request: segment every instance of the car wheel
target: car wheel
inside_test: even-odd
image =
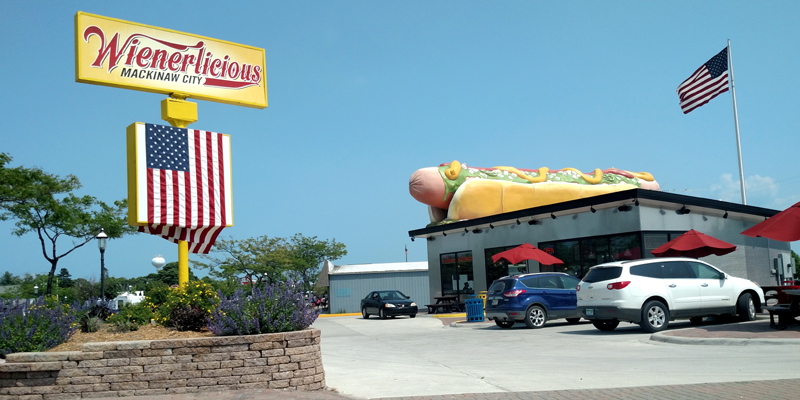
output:
[[[580,320],[582,318],[566,318],[566,321],[570,324],[577,324]]]
[[[750,293],[744,293],[738,298],[737,303],[737,313],[741,321],[754,321],[756,318],[756,309]]]
[[[514,321],[505,321],[495,320],[496,325],[501,328],[503,329],[507,329],[512,327],[515,323]]]
[[[705,317],[699,316],[695,316],[697,317],[691,317],[689,320],[692,325],[697,325],[701,324],[704,318]]]
[[[416,314],[412,314],[411,313],[410,318],[415,318],[416,316]]]
[[[669,311],[665,305],[662,302],[655,300],[647,301],[641,311],[642,312],[640,325],[642,329],[649,333],[653,333],[661,331],[667,328],[669,324]]]
[[[545,310],[542,307],[534,305],[535,306],[530,307],[526,313],[525,323],[529,328],[536,329],[540,328],[545,325],[547,318]]]
[[[381,319],[385,319],[387,318],[386,314],[385,309],[381,308],[379,311],[379,318]]]
[[[592,323],[594,327],[601,331],[612,331],[619,325],[619,321],[613,320],[593,320]]]
[[[367,313],[366,308],[363,308],[362,306],[361,313],[362,311],[362,316],[364,319],[368,319],[369,318],[369,314]]]

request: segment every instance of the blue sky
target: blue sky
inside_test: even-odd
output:
[[[612,167],[652,173],[665,191],[736,202],[740,201],[733,110],[730,91],[685,116],[678,105],[677,86],[731,40],[748,204],[780,210],[800,201],[800,176],[796,159],[800,143],[800,81],[793,76],[800,62],[800,3],[794,2],[536,2],[415,1],[405,2],[344,1],[338,2],[135,2],[79,1],[71,2],[8,2],[0,16],[0,85],[4,88],[0,150],[14,156],[13,166],[39,167],[57,175],[75,174],[83,184],[82,194],[91,194],[108,203],[127,196],[124,128],[134,122],[160,123],[160,95],[74,82],[74,14],[79,11],[265,48],[269,107],[262,110],[198,101],[199,121],[190,127],[231,134],[232,142],[234,227],[224,230],[223,237],[289,237],[296,233],[343,242],[349,252],[338,264],[405,262],[404,245],[408,245],[408,261],[425,261],[425,241],[410,242],[407,232],[428,224],[427,208],[408,195],[408,178],[416,169],[456,160],[471,166],[572,167],[587,171]],[[178,247],[160,238],[142,234],[111,241],[105,257],[111,276],[135,277],[156,271],[149,262],[157,254],[176,262]],[[0,272],[43,274],[50,270],[35,235],[12,236],[13,222],[0,222]],[[92,242],[59,261],[74,277],[99,278],[99,253]]]

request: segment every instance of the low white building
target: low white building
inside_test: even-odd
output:
[[[113,309],[118,310],[124,306],[128,304],[136,304],[144,300],[145,296],[143,291],[136,291],[133,293],[125,292],[119,295],[111,301],[111,305]]]

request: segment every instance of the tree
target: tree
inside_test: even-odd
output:
[[[209,262],[191,261],[198,268],[208,269],[211,275],[224,279],[232,277],[245,277],[254,285],[259,285],[266,279],[270,284],[285,279],[286,272],[290,270],[292,265],[289,246],[284,238],[270,238],[266,236],[242,240],[228,239],[218,239],[214,245],[210,254],[200,256]]]
[[[22,283],[22,279],[12,274],[8,271],[7,271],[1,276],[0,277],[0,286],[12,285],[16,285]]]
[[[13,218],[17,220],[13,233],[20,237],[30,232],[34,232],[38,235],[43,255],[51,266],[47,280],[46,294],[51,295],[54,275],[59,260],[92,240],[102,227],[110,238],[118,238],[126,234],[135,232],[135,228],[128,226],[126,215],[127,204],[126,200],[115,201],[112,207],[91,196],[78,197],[71,192],[81,187],[79,180],[73,174],[63,178],[45,172],[37,168],[7,168],[6,164],[11,161],[11,157],[3,153],[0,156],[0,210],[4,211],[0,216],[3,219]],[[72,242],[66,246],[67,250],[60,253],[57,248],[58,240],[62,237],[71,237]]]
[[[338,242],[334,239],[327,241],[318,241],[316,236],[312,237],[306,237],[298,233],[293,236],[290,241],[292,264],[292,271],[291,275],[302,282],[304,291],[311,290],[319,274],[320,268],[325,260],[334,261],[348,254],[344,244]]]
[[[156,280],[160,281],[168,285],[177,285],[179,282],[179,262],[170,262],[165,265],[155,274]],[[192,281],[199,280],[192,272],[191,268],[189,268],[189,280]]]
[[[72,287],[74,283],[71,278],[71,275],[66,268],[61,268],[59,273],[57,277],[58,277],[58,286],[61,288],[67,288]]]

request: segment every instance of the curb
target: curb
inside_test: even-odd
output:
[[[698,338],[690,337],[672,336],[659,332],[651,335],[649,340],[658,342],[674,344],[689,345],[714,345],[737,346],[779,345],[800,345],[800,339],[776,339],[768,338],[764,339],[736,338]]]

